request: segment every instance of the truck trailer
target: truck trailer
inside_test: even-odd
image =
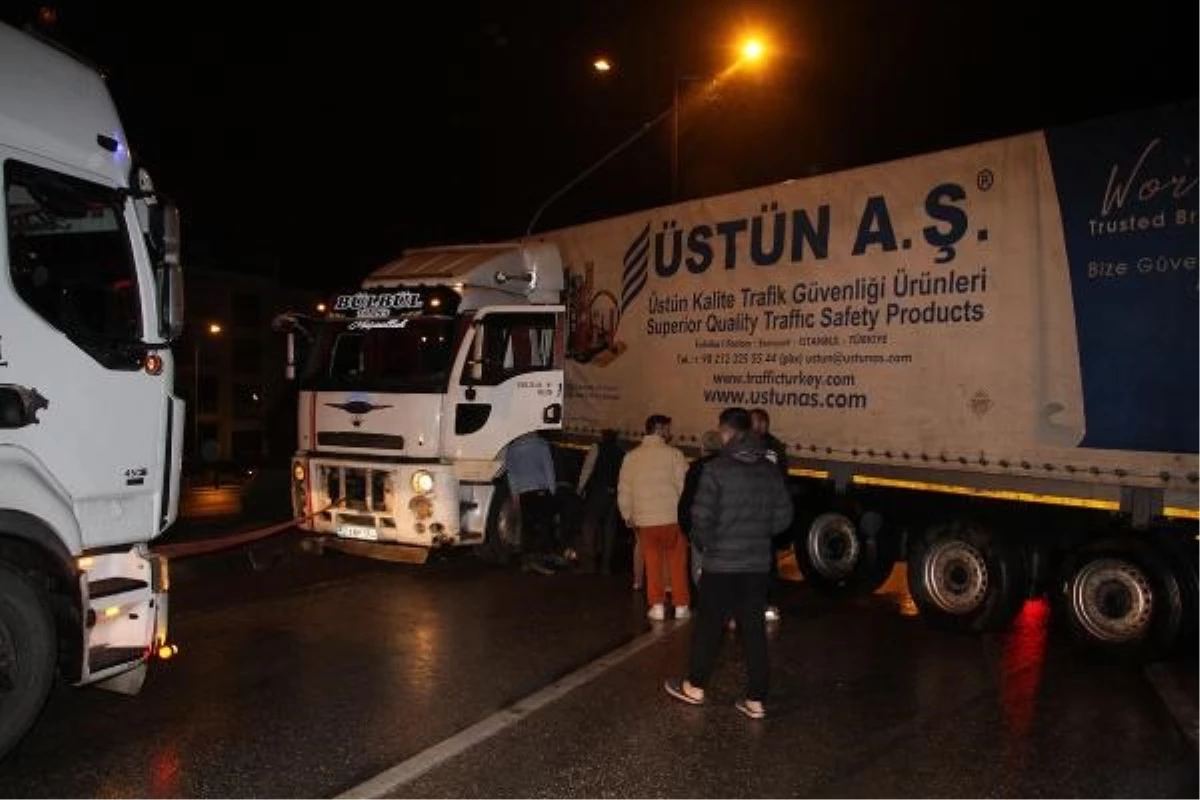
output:
[[[669,413],[678,441],[693,448],[724,406],[764,408],[787,448],[798,508],[794,550],[806,582],[834,595],[872,591],[903,561],[920,614],[933,625],[970,632],[1004,627],[1029,597],[1049,593],[1076,639],[1109,652],[1141,656],[1163,652],[1196,630],[1197,419],[1197,106],[1189,102],[1020,135],[931,154],[648,210],[500,244],[415,250],[371,273],[357,291],[336,298],[324,323],[309,321],[310,360],[303,384],[293,500],[319,533],[420,548],[465,544],[513,549],[515,520],[501,474],[504,445],[527,430],[551,431],[561,446],[583,446],[610,427],[635,440],[648,413]]]
[[[51,43],[0,24],[0,169],[3,173],[4,231],[0,239],[0,755],[6,753],[35,722],[57,674],[73,685],[91,684],[130,694],[140,689],[150,655],[167,644],[167,567],[146,545],[173,523],[177,511],[183,405],[173,394],[174,368],[169,346],[183,322],[177,212],[135,162],[104,80],[97,71]]]

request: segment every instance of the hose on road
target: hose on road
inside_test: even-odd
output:
[[[151,547],[154,554],[168,558],[184,558],[208,554],[234,548],[270,537],[311,519],[342,503],[340,499],[312,512],[280,522],[205,540],[171,543]]]

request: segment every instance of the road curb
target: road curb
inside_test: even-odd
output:
[[[1196,687],[1191,687],[1191,693],[1182,685],[1190,671],[1160,663],[1146,667],[1144,673],[1151,686],[1183,736],[1190,744],[1193,750],[1200,750],[1198,743],[1198,728],[1200,715],[1195,697]]]

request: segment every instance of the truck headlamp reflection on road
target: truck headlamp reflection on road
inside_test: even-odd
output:
[[[418,495],[423,495],[430,494],[434,488],[434,479],[431,473],[424,470],[419,470],[414,472],[411,478],[411,487],[413,492]]]

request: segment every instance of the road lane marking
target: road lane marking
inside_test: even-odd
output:
[[[337,796],[341,798],[382,798],[391,796],[397,789],[521,721],[530,714],[552,703],[610,670],[684,626],[667,623],[653,626],[650,630],[528,696],[424,750]]]
[[[1200,709],[1186,691],[1181,686],[1169,664],[1157,663],[1146,668],[1146,677],[1171,716],[1183,735],[1196,753],[1200,755]]]

